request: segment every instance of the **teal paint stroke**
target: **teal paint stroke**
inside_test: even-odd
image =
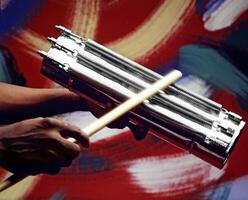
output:
[[[247,100],[248,98],[248,78],[241,72],[231,63],[225,58],[216,50],[205,46],[195,45],[188,45],[180,48],[179,59],[179,65],[182,71],[186,73],[194,75],[210,83],[217,87],[228,91],[238,96],[242,97],[242,99]]]
[[[0,82],[11,83],[12,83],[12,80],[8,70],[8,67],[5,61],[5,59],[2,53],[1,52],[0,50]]]

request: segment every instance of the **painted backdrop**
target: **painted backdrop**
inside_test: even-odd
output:
[[[179,82],[186,87],[200,94],[208,97],[220,103],[225,107],[241,115],[248,123],[248,66],[247,62],[248,50],[248,0],[242,0],[71,0],[49,0],[45,1],[33,0],[1,0],[1,15],[0,34],[1,44],[11,51],[14,56],[19,70],[25,78],[27,86],[36,87],[53,87],[55,84],[40,75],[41,59],[36,53],[37,49],[48,50],[49,44],[46,40],[47,36],[58,36],[53,25],[62,25],[84,37],[93,39],[117,52],[150,68],[163,74],[172,68],[177,68],[184,73],[184,78]],[[44,175],[27,179],[9,190],[0,194],[0,199],[62,199],[103,200],[112,199],[129,200],[200,199],[212,199],[216,200],[231,199],[247,199],[248,177],[248,159],[247,152],[248,130],[247,125],[243,134],[227,165],[221,171],[194,156],[150,135],[144,140],[140,142],[136,141],[128,130],[105,129],[99,134],[93,137],[91,147],[83,151],[70,168],[65,169],[57,176]],[[64,119],[81,127],[93,120],[92,115],[84,111],[61,115]],[[2,81],[7,81],[7,74],[1,71]],[[3,49],[0,58],[1,64],[5,65]],[[1,179],[8,175],[2,169]]]

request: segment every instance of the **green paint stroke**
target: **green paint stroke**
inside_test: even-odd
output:
[[[11,83],[12,81],[11,77],[9,73],[8,67],[5,61],[5,59],[2,53],[1,52],[0,50],[0,82]]]
[[[219,54],[219,52],[214,49],[208,47],[196,45],[188,45],[180,48],[179,61],[179,65],[182,71],[197,76],[220,88],[226,90],[247,100],[248,98],[248,78],[242,73],[232,64],[225,58]]]

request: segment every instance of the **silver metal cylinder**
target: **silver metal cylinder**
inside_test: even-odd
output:
[[[154,96],[130,112],[130,121],[134,122],[145,123],[150,127],[151,133],[162,139],[167,141],[190,152],[220,168],[225,164],[240,135],[245,123],[240,116],[225,109],[219,104],[213,101],[193,93],[175,84],[165,90]],[[132,96],[150,85],[161,78],[161,75],[134,62],[118,54],[91,40],[81,38],[63,27],[57,26],[61,34],[57,39],[49,38],[52,45],[47,53],[41,52],[43,59],[42,73],[46,76],[64,86],[78,93],[88,100],[99,106],[104,107],[109,102],[117,104]]]

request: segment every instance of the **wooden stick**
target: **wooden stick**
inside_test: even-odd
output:
[[[176,70],[174,70],[165,76],[163,78],[147,88],[118,106],[100,118],[95,121],[85,128],[84,127],[83,131],[89,138],[91,136],[104,127],[113,121],[129,111],[148,98],[152,96],[162,89],[169,86],[182,76],[181,72]],[[28,176],[24,174],[14,174],[0,184],[0,192],[6,189],[19,182]],[[77,141],[73,138],[68,138],[68,140],[72,142],[76,142]]]

